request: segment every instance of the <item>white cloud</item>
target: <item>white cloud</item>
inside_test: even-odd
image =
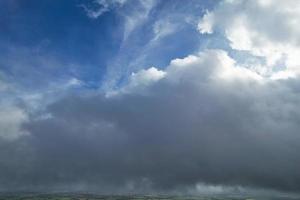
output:
[[[132,73],[127,84],[118,90],[106,92],[108,97],[119,94],[130,93],[147,93],[147,89],[152,85],[161,80],[167,81],[172,84],[181,84],[182,81],[192,82],[196,85],[201,84],[204,82],[213,82],[219,84],[220,81],[222,83],[243,82],[253,81],[257,83],[263,83],[263,77],[252,71],[236,64],[235,60],[228,56],[227,52],[220,50],[206,50],[206,51],[180,59],[175,59],[171,61],[169,66],[167,66],[165,70],[160,70],[154,67],[152,67],[146,70],[142,69],[136,73]]]
[[[129,76],[129,81],[127,85],[116,91],[109,91],[107,94],[108,97],[120,94],[129,93],[145,93],[145,90],[154,83],[164,78],[166,74],[166,72],[159,70],[155,67],[151,67],[151,68],[145,70],[144,68],[136,73],[132,73],[130,77]]]
[[[227,0],[222,2],[212,11],[207,13],[200,21],[198,27],[200,32],[209,34],[215,31],[223,32],[230,43],[232,49],[240,51],[246,51],[255,56],[259,56],[266,59],[266,67],[276,68],[279,65],[284,65],[278,67],[283,67],[298,73],[300,69],[299,65],[300,61],[299,56],[300,50],[299,46],[300,42],[300,29],[298,25],[300,22],[300,1],[290,0],[285,1],[279,0]]]
[[[146,70],[142,70],[136,73],[132,73],[131,77],[130,78],[130,84],[138,86],[139,85],[148,85],[149,83],[157,81],[161,79],[165,76],[165,72],[159,70],[153,67],[150,68]]]
[[[83,85],[84,83],[80,80],[76,78],[72,77],[74,78],[69,79],[65,84],[63,87],[66,89],[68,89],[74,87],[79,87]]]
[[[177,28],[178,28],[176,24],[167,19],[162,19],[157,21],[156,21],[153,26],[153,31],[155,36],[154,37],[152,40],[152,41],[156,41],[165,37],[175,32]]]
[[[166,78],[168,78],[172,81],[179,82],[184,78],[184,80],[194,81],[199,82],[199,80],[213,80],[218,82],[229,81],[240,81],[251,80],[259,82],[263,79],[260,75],[248,69],[243,67],[236,64],[235,60],[228,56],[227,52],[220,50],[207,50],[196,55],[191,55],[185,58],[181,59],[174,59],[166,70],[167,73]]]
[[[210,34],[213,33],[214,20],[214,16],[213,13],[207,11],[205,15],[204,15],[202,20],[198,23],[198,29],[202,34],[206,33]]]
[[[130,36],[131,32],[135,30],[135,28],[136,28],[144,23],[147,19],[150,12],[155,5],[156,4],[156,0],[139,0],[137,5],[139,5],[140,6],[136,6],[135,9],[130,10],[130,12],[124,12],[120,14],[123,15],[125,19],[124,30],[124,35],[123,40],[126,41],[129,36]]]

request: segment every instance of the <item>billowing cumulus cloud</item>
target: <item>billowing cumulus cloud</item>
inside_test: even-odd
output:
[[[200,183],[211,185],[240,186],[298,192],[300,188],[299,159],[298,153],[300,149],[299,120],[300,111],[298,107],[299,100],[297,84],[297,79],[278,81],[263,78],[247,69],[239,67],[223,50],[209,50],[181,59],[174,59],[163,73],[151,68],[136,74],[139,84],[144,77],[146,82],[151,81],[142,92],[132,87],[130,93],[118,93],[108,97],[100,94],[70,95],[50,105],[44,112],[49,114],[47,118],[36,117],[24,124],[23,129],[30,132],[30,136],[22,137],[8,144],[22,146],[22,150],[8,147],[1,157],[9,154],[14,157],[14,162],[7,159],[1,161],[9,170],[1,170],[1,188],[55,188],[61,186],[69,189],[73,186],[83,189],[96,187],[100,191],[171,191],[177,189],[195,188]],[[22,163],[21,168],[17,163]]]
[[[300,51],[299,46],[300,37],[299,36],[300,30],[298,25],[300,21],[300,2],[293,0],[284,1],[278,0],[271,1],[267,0],[241,0],[225,0],[219,4],[215,10],[206,12],[207,13],[200,22],[198,26],[200,32],[210,34],[215,30],[222,31],[230,43],[230,45],[233,49],[241,51],[246,51],[256,56],[263,57],[266,61],[266,67],[272,68],[268,71],[276,71],[276,67],[283,68],[287,68],[288,71],[294,71],[299,72],[299,61],[298,56]],[[284,73],[287,75],[291,73]]]

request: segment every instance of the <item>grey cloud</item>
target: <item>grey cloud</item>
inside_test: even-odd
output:
[[[1,159],[0,184],[2,189],[18,188],[23,189],[61,189],[70,190],[74,187],[88,189],[92,188],[100,192],[172,191],[181,188],[195,187],[198,183],[229,186],[240,186],[272,189],[281,191],[300,192],[299,152],[300,148],[299,126],[300,112],[298,107],[299,99],[298,79],[260,82],[251,78],[238,77],[227,80],[219,77],[223,70],[232,70],[238,67],[225,61],[228,57],[217,51],[209,51],[201,54],[172,62],[166,70],[166,77],[149,86],[146,93],[134,92],[107,97],[101,94],[70,95],[48,106],[45,112],[52,115],[47,118],[33,118],[22,127],[31,134],[9,142],[1,141],[0,161]]]

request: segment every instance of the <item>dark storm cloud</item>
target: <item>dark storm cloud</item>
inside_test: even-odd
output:
[[[243,71],[234,71],[235,67],[223,52],[209,51],[196,56],[190,56],[183,60],[173,61],[166,71],[166,76],[140,92],[134,90],[107,97],[100,94],[70,95],[52,104],[46,109],[44,117],[34,117],[24,125],[23,129],[31,133],[13,141],[1,141],[0,152],[1,167],[0,174],[0,185],[3,190],[14,188],[34,190],[38,188],[46,190],[61,188],[71,190],[72,186],[87,190],[95,187],[99,192],[134,191],[171,191],[176,189],[193,187],[198,183],[214,184],[228,186],[244,186],[298,192],[300,191],[300,160],[299,153],[300,149],[299,124],[300,116],[297,78],[287,81],[258,81]],[[219,76],[228,71],[237,75],[228,80]]]

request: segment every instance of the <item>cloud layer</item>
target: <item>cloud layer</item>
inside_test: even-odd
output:
[[[84,88],[85,83],[73,77],[44,91],[40,90],[37,96],[29,92],[21,93],[12,80],[8,80],[5,73],[0,73],[0,93],[4,98],[0,103],[0,191],[90,191],[102,193],[114,193],[187,192],[222,191],[231,188],[267,189],[283,192],[300,193],[300,133],[300,108],[298,60],[295,56],[298,51],[298,28],[292,25],[299,21],[299,4],[295,1],[246,1],[225,0],[203,16],[198,25],[199,34],[210,34],[212,41],[217,34],[223,35],[229,46],[225,48],[200,50],[182,58],[174,58],[164,69],[155,67],[139,70],[127,77],[128,81],[115,89],[101,91]],[[130,46],[129,33],[135,29],[136,20],[143,21],[154,7],[153,0],[141,6],[147,11],[146,16],[137,11],[125,16],[124,40],[123,45]],[[150,38],[150,45],[175,32],[176,26],[172,23],[163,24],[170,19],[164,18],[152,24],[156,34]],[[260,65],[245,66],[243,58],[238,59],[232,54],[246,52],[246,57],[255,57]],[[115,5],[125,5],[128,1],[112,1],[112,5],[106,1],[97,1],[99,5],[107,9]],[[94,18],[101,17],[104,11],[92,14]],[[259,67],[265,69],[266,73],[256,70]],[[274,31],[274,19],[278,30]],[[134,27],[130,28],[131,21]]]
[[[132,87],[125,93],[121,91],[112,96],[106,97],[102,95],[88,94],[84,96],[71,95],[49,106],[45,112],[49,117],[43,118],[37,117],[24,124],[23,128],[32,134],[6,144],[7,146],[1,156],[13,155],[14,160],[2,159],[1,182],[1,188],[12,187],[52,188],[62,185],[98,186],[99,191],[117,191],[116,188],[134,189],[136,191],[169,191],[181,188],[195,187],[199,183],[272,189],[287,191],[299,191],[300,177],[298,168],[300,164],[298,153],[300,149],[299,124],[298,93],[297,80],[292,80],[280,82],[263,79],[256,74],[246,69],[239,68],[226,52],[219,50],[209,50],[186,58],[173,60],[160,78],[149,79],[149,76],[158,77],[153,68],[143,72],[139,79],[132,78],[140,84],[144,79],[148,85],[142,90]]]

